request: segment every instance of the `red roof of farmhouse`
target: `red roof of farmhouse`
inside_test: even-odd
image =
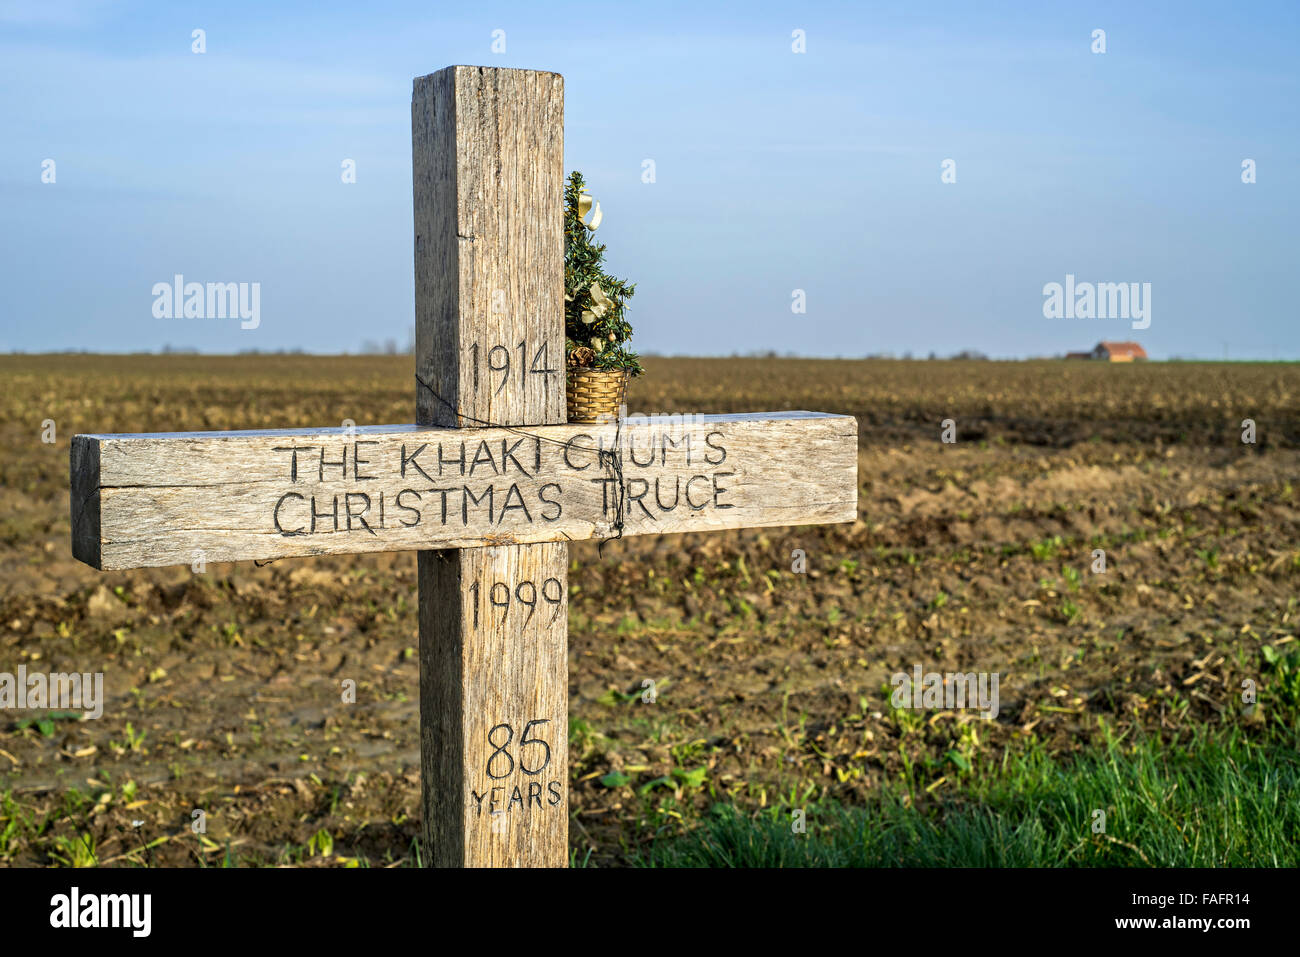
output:
[[[1136,342],[1102,342],[1098,345],[1110,355],[1126,355],[1135,358],[1147,359],[1147,354],[1141,345]]]

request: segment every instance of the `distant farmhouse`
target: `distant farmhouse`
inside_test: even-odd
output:
[[[1099,360],[1114,362],[1130,362],[1149,359],[1146,353],[1141,345],[1135,342],[1110,342],[1102,341],[1090,352],[1071,352],[1066,354],[1066,359]]]

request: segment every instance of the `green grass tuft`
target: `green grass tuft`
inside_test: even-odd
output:
[[[1051,758],[1036,748],[1012,757],[995,773],[961,778],[956,791],[939,803],[899,787],[886,787],[869,807],[849,807],[827,801],[806,806],[806,833],[793,833],[791,807],[770,808],[751,816],[730,805],[716,805],[699,827],[682,836],[654,844],[632,863],[653,867],[1027,867],[1035,866],[1202,867],[1241,866],[1295,867],[1300,864],[1300,805],[1292,797],[1300,785],[1300,757],[1292,730],[1276,734],[1259,743],[1234,730],[1213,735],[1200,732],[1181,744],[1144,740],[1129,745],[1111,738],[1103,748],[1070,760]]]

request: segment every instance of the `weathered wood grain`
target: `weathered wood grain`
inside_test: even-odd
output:
[[[455,65],[414,81],[412,128],[416,303],[416,372],[423,386],[417,394],[417,423],[449,426],[554,424],[565,421],[563,329],[563,78],[556,73]]]
[[[415,234],[417,424],[451,426],[538,426],[565,422],[563,344],[563,80],[558,75],[533,71],[456,66],[416,81],[411,108]],[[567,621],[563,615],[492,624],[478,614],[482,589],[505,588],[510,595],[547,582],[567,594],[567,545],[559,543],[420,552],[421,735],[425,841],[433,864],[453,866],[561,866],[567,862]],[[546,769],[533,775],[518,769],[540,748],[526,734],[540,727],[550,755]],[[507,730],[519,752],[495,751]],[[513,462],[509,443],[501,446],[503,471]],[[517,769],[496,779],[504,755]],[[437,492],[440,516],[450,492]],[[462,484],[462,507],[468,517],[467,486]],[[480,546],[492,536],[459,543]]]
[[[623,483],[623,535],[648,534],[746,527],[854,521],[856,514],[856,420],[849,416],[801,412],[699,416],[685,424],[579,425],[464,430],[393,426],[314,430],[77,436],[73,444],[73,554],[105,570],[190,563],[197,549],[211,562],[333,554],[576,540],[615,535],[618,500],[614,465],[598,451],[619,448]]]
[[[565,866],[568,858],[567,589],[567,545],[549,544],[420,552],[419,556],[422,753],[424,784],[425,845],[434,866]]]

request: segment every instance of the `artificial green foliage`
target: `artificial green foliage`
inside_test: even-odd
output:
[[[644,372],[637,355],[627,349],[626,344],[633,333],[625,317],[626,302],[634,293],[635,286],[605,273],[603,266],[606,245],[594,241],[594,231],[582,222],[578,198],[586,192],[582,174],[574,170],[565,186],[565,313],[566,359],[573,365],[605,370],[626,369],[633,376]],[[604,294],[604,303],[591,289],[594,282]]]

